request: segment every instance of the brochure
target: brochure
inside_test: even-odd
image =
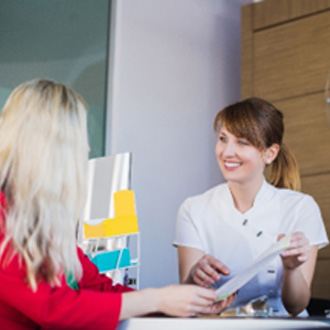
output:
[[[234,293],[242,287],[247,283],[266,265],[274,258],[290,246],[290,236],[286,236],[281,239],[273,244],[264,252],[257,258],[255,262],[243,271],[235,276],[216,290],[217,296],[217,302],[225,299],[229,296]]]

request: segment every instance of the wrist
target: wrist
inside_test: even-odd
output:
[[[283,273],[285,279],[290,279],[294,280],[297,276],[299,276],[300,271],[298,267],[292,268],[294,267],[284,267],[283,271],[284,275]]]
[[[145,291],[145,301],[148,303],[149,307],[149,313],[154,313],[161,312],[161,294],[160,290],[162,289],[151,288],[146,289],[142,290]]]
[[[292,266],[289,266],[283,265],[283,269],[286,273],[290,273],[294,271],[295,271],[296,268]]]

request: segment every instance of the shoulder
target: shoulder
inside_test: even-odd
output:
[[[201,194],[196,195],[188,198],[182,203],[179,210],[179,214],[183,212],[193,213],[194,214],[202,212],[204,209],[209,207],[211,202],[216,198],[218,198],[225,194],[226,190],[226,184],[224,183],[216,186],[208,190]]]
[[[220,184],[204,192],[204,193],[193,196],[186,199],[184,203],[204,203],[208,201],[216,196],[220,195],[224,192],[226,188],[226,184],[224,183],[222,184]]]
[[[312,207],[318,207],[318,206],[313,197],[305,193],[288,189],[281,188],[277,188],[273,187],[274,191],[277,198],[280,200],[281,204],[285,205],[290,208],[303,208],[301,209]]]

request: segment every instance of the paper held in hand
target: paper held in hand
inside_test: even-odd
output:
[[[281,239],[275,243],[271,245],[268,249],[259,256],[254,263],[239,274],[235,276],[216,290],[217,296],[217,302],[225,299],[229,296],[234,293],[242,287],[247,283],[267,264],[274,258],[289,247],[290,243],[290,236],[286,236]]]

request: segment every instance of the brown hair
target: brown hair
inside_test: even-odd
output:
[[[284,129],[283,116],[282,112],[280,111],[270,103],[260,98],[252,97],[233,104],[226,107],[216,115],[214,122],[214,128],[217,132],[221,127],[225,127],[232,134],[238,137],[247,139],[252,145],[261,150],[268,148],[274,144],[278,144],[280,148],[278,155],[271,165],[268,166],[266,175],[270,183],[279,188],[286,188],[296,190],[300,190],[301,186],[299,170],[297,162],[293,154],[283,142]]]

